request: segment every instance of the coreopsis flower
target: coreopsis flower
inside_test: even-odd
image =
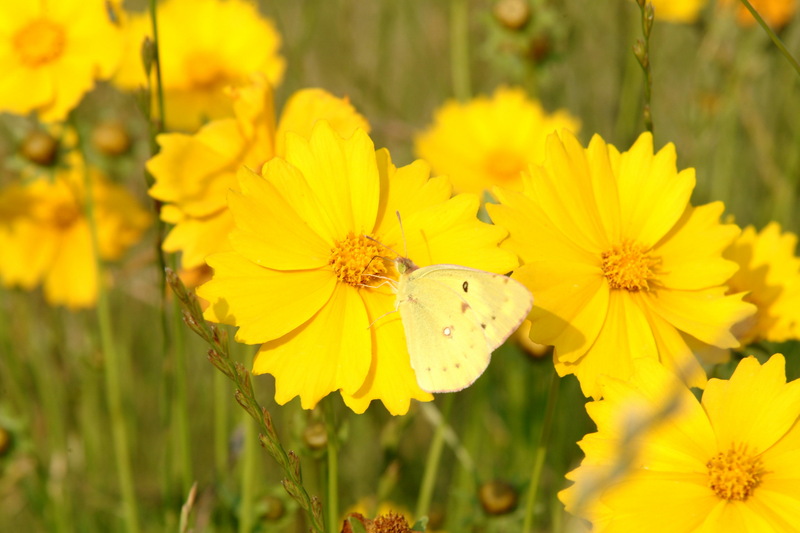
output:
[[[650,0],[654,10],[655,18],[659,20],[667,22],[688,24],[696,22],[702,9],[706,6],[708,0]]]
[[[272,90],[262,76],[254,76],[250,84],[230,91],[235,116],[212,121],[194,135],[178,134],[161,134],[157,139],[162,150],[146,164],[155,180],[149,195],[165,203],[160,214],[164,221],[175,225],[166,238],[163,247],[167,252],[182,252],[181,265],[186,270],[202,269],[209,254],[229,249],[227,235],[234,226],[227,206],[227,191],[239,189],[235,171],[243,165],[257,170],[272,157],[283,153],[283,139],[288,131],[307,136],[318,119],[327,120],[341,135],[350,136],[356,128],[369,129],[368,122],[344,99],[340,99],[320,89],[307,89],[296,92],[289,100],[276,124]]]
[[[654,154],[651,134],[642,134],[628,152],[621,153],[596,135],[585,150],[571,133],[550,136],[544,163],[523,173],[523,190],[493,189],[501,204],[489,204],[486,208],[496,224],[510,231],[504,246],[518,254],[523,265],[512,276],[528,286],[534,297],[530,338],[535,342],[555,346],[554,357],[558,375],[576,374],[586,396],[600,396],[598,379],[603,373],[623,379],[630,375],[634,358],[655,358],[685,378],[689,385],[703,387],[707,375],[686,342],[692,338],[723,349],[739,345],[729,328],[755,311],[754,306],[742,301],[742,295],[727,295],[725,283],[737,269],[736,263],[723,258],[722,252],[740,232],[737,226],[718,222],[724,206],[720,202],[694,207],[688,202],[695,185],[694,168],[677,171],[675,147],[670,143]]]
[[[754,304],[759,311],[738,325],[734,330],[741,343],[746,344],[763,340],[779,342],[800,338],[800,258],[794,256],[798,237],[791,232],[782,233],[780,225],[773,222],[757,233],[752,226],[746,227],[736,241],[729,246],[723,255],[738,264],[740,268],[727,283],[730,292],[747,292],[744,300]]]
[[[800,449],[800,381],[786,382],[784,356],[775,354],[762,366],[753,356],[742,360],[729,380],[710,379],[700,401],[666,369],[649,358],[635,361],[635,369],[628,383],[611,378],[604,382],[603,400],[587,403],[587,411],[599,429],[578,443],[586,455],[580,466],[566,476],[575,484],[558,494],[568,511],[589,520],[597,533],[644,531],[671,533],[786,532],[796,531],[800,520],[800,471],[797,466]]]
[[[77,106],[84,94],[93,88],[96,80],[109,78],[118,64],[122,51],[122,40],[118,28],[109,20],[104,0],[32,0],[21,2],[3,2],[0,12],[0,69],[3,73],[0,83],[0,110],[23,115],[36,111],[39,119],[46,122],[63,120],[71,110]]]
[[[429,168],[422,160],[397,169],[384,149],[376,152],[368,135],[360,128],[347,139],[338,136],[327,122],[319,121],[309,139],[288,133],[283,156],[266,161],[260,175],[245,167],[238,172],[239,192],[229,193],[229,207],[236,226],[229,238],[233,251],[214,254],[206,260],[214,270],[214,278],[198,289],[198,294],[210,302],[205,318],[238,326],[237,341],[260,346],[252,369],[255,374],[269,373],[275,377],[275,400],[281,405],[299,395],[302,407],[310,410],[327,394],[339,390],[347,406],[361,414],[373,399],[379,399],[393,415],[407,413],[411,399],[430,401],[432,396],[420,388],[410,364],[403,327],[395,307],[396,296],[387,282],[398,278],[389,249],[406,250],[396,212],[401,214],[408,256],[421,266],[437,263],[453,263],[499,273],[508,272],[516,266],[515,255],[498,247],[506,230],[478,221],[479,197],[469,194],[451,197],[451,186],[447,178],[429,178]]]
[[[500,88],[496,90],[492,97],[480,96],[467,103],[448,102],[436,112],[433,125],[415,138],[415,149],[418,156],[429,162],[435,173],[450,176],[456,191],[480,193],[496,185],[519,189],[521,185],[520,173],[531,164],[542,163],[546,138],[551,133],[565,128],[577,133],[580,122],[563,109],[548,115],[537,101],[529,99],[522,88]]]
[[[245,83],[252,73],[262,73],[273,86],[281,81],[285,67],[285,60],[277,53],[282,40],[271,20],[261,15],[254,3],[241,0],[165,0],[158,5],[159,45],[162,80],[166,111],[166,124],[171,129],[194,131],[206,120],[224,117],[231,115],[231,102],[225,93],[226,87]],[[132,14],[126,24],[127,50],[120,69],[115,78],[116,84],[127,89],[136,89],[148,84],[141,56],[141,46],[146,37],[152,38],[149,13]]]
[[[774,28],[780,28],[787,24],[793,17],[797,9],[797,0],[750,0],[750,3],[768,25]],[[756,20],[747,8],[738,0],[720,0],[720,5],[724,8],[736,10],[736,19],[739,24],[743,26],[751,26],[755,24]]]
[[[4,286],[31,289],[43,284],[45,298],[51,305],[61,305],[74,309],[93,306],[97,299],[98,275],[88,219],[85,214],[85,201],[84,170],[80,167],[58,170],[52,179],[40,178],[24,184],[13,184],[0,191],[0,266],[0,278]],[[97,170],[89,169],[90,174],[98,239],[98,251],[101,258],[109,261],[119,259],[128,248],[137,242],[151,221],[151,217],[123,187],[108,182]]]

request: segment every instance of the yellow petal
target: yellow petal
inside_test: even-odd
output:
[[[669,143],[657,153],[653,155],[653,140],[650,132],[644,132],[628,151],[621,155],[618,173],[620,204],[622,215],[623,236],[648,246],[654,245],[672,228],[682,215],[688,203],[696,182],[693,168],[678,173],[676,166],[676,152],[673,144]]]
[[[252,371],[257,374],[269,373],[276,377],[276,401],[282,405],[299,394],[303,409],[313,408],[321,398],[338,389],[351,394],[361,387],[369,370],[373,358],[372,342],[367,313],[358,291],[348,286],[340,284],[326,304],[308,321],[286,335],[261,345]]]
[[[181,265],[185,268],[194,268],[204,265],[207,257],[212,254],[231,250],[228,238],[234,227],[233,218],[229,210],[225,209],[203,218],[187,218],[180,222],[172,228],[163,243],[162,248],[168,252],[182,252]]]
[[[783,355],[777,354],[771,357],[763,366],[752,356],[741,361],[734,373],[728,381],[713,379],[709,381],[703,396],[703,403],[715,428],[721,450],[725,450],[736,444],[745,444],[751,453],[761,453],[768,449],[783,437],[797,420],[800,413],[800,386],[786,386]]]
[[[404,330],[398,313],[394,313],[378,318],[394,308],[395,295],[373,291],[363,294],[364,303],[367,309],[372,326],[370,327],[374,352],[372,363],[363,386],[353,394],[341,393],[345,402],[355,413],[363,413],[373,400],[380,400],[392,415],[402,415],[407,413],[411,400],[431,401],[433,396],[419,388],[406,347]]]
[[[650,309],[678,329],[706,343],[722,348],[730,348],[738,346],[739,342],[730,331],[731,326],[754,313],[756,309],[753,305],[742,301],[742,295],[734,295],[724,296],[724,287],[693,291],[678,291],[660,290],[652,295],[648,294],[643,297]]]
[[[56,255],[45,277],[44,288],[45,296],[49,303],[56,305],[64,305],[73,309],[93,306],[96,301],[98,277],[89,227],[85,220],[81,220],[73,225],[61,238]]]
[[[583,355],[594,342],[606,319],[609,302],[609,291],[602,276],[597,268],[580,263],[564,263],[556,261],[539,261],[524,265],[516,270],[512,277],[527,286],[534,297],[534,306],[529,316],[531,323],[531,339],[539,343],[557,346],[557,359],[564,361],[573,361]]]
[[[321,121],[314,127],[312,135],[308,141],[294,134],[287,134],[285,159],[299,170],[307,182],[309,191],[313,191],[315,202],[319,207],[317,212],[308,211],[304,214],[314,230],[329,243],[350,233],[364,234],[372,231],[377,215],[379,196],[379,178],[372,141],[362,130],[358,130],[347,141],[338,136],[326,121]]]
[[[272,182],[280,174],[288,181],[295,181],[297,189],[303,190],[304,181],[298,170],[278,157],[265,164],[264,173],[269,179],[264,178],[245,168],[240,169],[238,176],[242,193],[238,194],[232,191],[229,196],[229,205],[236,223],[236,230],[229,236],[232,247],[243,256],[259,265],[280,270],[301,270],[321,268],[328,264],[333,244],[324,241],[280,194]]]
[[[327,303],[336,287],[336,278],[331,272],[324,270],[294,271],[278,271],[258,266],[234,252],[216,254],[208,258],[207,263],[216,271],[211,281],[198,288],[197,294],[211,303],[204,314],[208,320],[240,326],[236,336],[238,341],[250,344],[262,343],[283,336],[307,321]]]
[[[722,259],[720,254],[731,244],[740,230],[733,224],[723,225],[718,222],[724,208],[721,201],[696,207],[688,207],[671,232],[654,248],[654,252],[663,260],[659,270],[659,280],[666,288],[682,290],[696,290],[724,284],[738,268],[735,262]]]
[[[618,291],[610,291],[604,322],[591,347],[591,351],[578,360],[573,361],[562,357],[559,350],[555,354],[558,372],[568,371],[576,374],[581,384],[581,389],[585,395],[599,398],[602,393],[599,380],[600,376],[609,376],[623,380],[628,379],[633,371],[633,362],[635,358],[657,358],[656,345],[645,314],[629,299],[627,294],[622,294]]]
[[[284,155],[285,134],[290,131],[306,138],[310,137],[314,125],[321,120],[326,120],[340,136],[347,138],[351,136],[358,127],[368,133],[370,129],[369,124],[364,117],[357,112],[346,98],[337,98],[323,89],[304,89],[294,93],[284,106],[277,129],[277,143],[276,154],[280,156]]]

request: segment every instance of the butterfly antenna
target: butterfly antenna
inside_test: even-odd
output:
[[[402,238],[404,246],[404,255],[401,257],[408,257],[407,243],[402,222],[401,216],[399,210],[395,212],[398,220]]]
[[[392,248],[388,246],[368,235],[364,235],[365,238],[376,243],[386,249],[390,251],[399,257],[405,257],[402,256]],[[393,259],[381,256],[374,256],[373,259],[379,257],[385,260],[389,261],[393,261]]]

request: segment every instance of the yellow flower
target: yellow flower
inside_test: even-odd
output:
[[[757,313],[736,326],[734,330],[742,345],[763,340],[781,342],[800,337],[800,260],[794,255],[798,238],[792,233],[781,233],[781,226],[774,222],[769,224],[758,234],[752,226],[745,228],[741,235],[724,253],[725,257],[737,263],[740,268],[728,282],[729,292],[747,292],[744,300],[753,303],[758,309]]]
[[[170,252],[182,251],[182,268],[194,269],[204,266],[204,260],[209,254],[229,249],[227,235],[234,226],[227,207],[228,190],[239,190],[235,172],[243,165],[257,170],[272,157],[283,152],[283,139],[288,131],[308,137],[315,122],[321,119],[328,120],[341,135],[350,136],[357,127],[368,130],[369,126],[364,118],[356,112],[346,99],[339,99],[320,89],[307,89],[296,92],[287,103],[276,126],[272,91],[262,76],[255,76],[249,85],[231,91],[235,117],[216,120],[206,125],[196,135],[164,134],[157,138],[162,150],[146,164],[156,181],[149,194],[164,203],[161,213],[162,220],[175,225],[164,242],[164,250]]]
[[[0,67],[3,73],[0,82],[0,110],[23,115],[36,111],[42,121],[61,121],[78,104],[85,93],[92,89],[96,80],[110,77],[118,64],[122,49],[122,44],[118,29],[109,21],[104,0],[32,0],[20,2],[4,1],[0,10]]]
[[[275,377],[277,403],[283,404],[300,395],[302,408],[312,408],[326,395],[339,389],[348,407],[361,414],[373,399],[380,399],[392,414],[406,414],[411,398],[429,402],[433,397],[419,388],[409,360],[402,324],[395,310],[395,295],[384,278],[396,278],[393,260],[385,259],[387,248],[405,249],[396,213],[401,214],[409,256],[420,266],[436,263],[461,264],[497,273],[508,272],[516,266],[515,256],[497,246],[507,233],[502,229],[480,222],[476,217],[480,199],[474,195],[461,195],[451,199],[451,186],[446,178],[429,178],[429,167],[421,161],[396,169],[385,150],[376,151],[365,131],[359,129],[347,140],[337,135],[326,121],[319,122],[308,139],[288,133],[284,157],[273,158],[264,165],[261,176],[244,167],[238,174],[240,192],[229,193],[229,206],[237,228],[229,235],[233,251],[216,254],[207,259],[215,274],[212,280],[199,288],[198,294],[211,303],[205,314],[208,319],[238,326],[237,341],[261,345],[252,370],[257,374],[268,373]]]
[[[6,287],[19,286],[27,290],[43,284],[45,298],[51,305],[63,305],[73,309],[93,306],[97,297],[97,270],[92,245],[89,223],[84,214],[85,194],[83,171],[80,167],[57,171],[53,179],[39,178],[27,184],[13,184],[0,191],[0,270],[0,279]],[[109,182],[97,171],[90,169],[98,235],[99,255],[105,260],[118,260],[126,250],[138,240],[151,221],[149,213],[143,210],[126,190]]]
[[[779,28],[787,24],[793,17],[797,9],[797,0],[750,0],[750,3],[768,25],[774,28]],[[757,23],[755,19],[747,8],[738,0],[720,0],[720,6],[729,9],[735,9],[737,22],[741,25],[746,26],[751,26]]]
[[[724,206],[718,202],[693,208],[688,202],[695,184],[694,168],[677,172],[675,147],[670,143],[654,155],[651,134],[642,134],[628,152],[622,153],[595,135],[586,150],[568,131],[548,138],[546,162],[524,174],[522,193],[496,187],[495,194],[503,205],[486,205],[491,218],[510,233],[504,246],[518,254],[523,264],[513,275],[530,289],[534,297],[530,337],[534,342],[555,345],[554,360],[559,375],[576,374],[585,395],[599,397],[598,377],[605,374],[624,379],[630,374],[634,358],[655,358],[686,379],[689,385],[702,387],[706,380],[705,372],[691,352],[683,335],[726,349],[739,344],[728,328],[754,312],[753,306],[741,301],[742,295],[725,295],[725,284],[738,266],[721,255],[740,230],[734,225],[722,225],[718,222]]]
[[[227,86],[245,83],[253,72],[263,73],[273,86],[281,81],[285,67],[285,60],[277,53],[281,43],[280,36],[271,21],[258,14],[255,4],[241,0],[166,0],[158,6],[159,42],[167,125],[171,129],[195,131],[204,121],[231,115],[231,103],[224,90]],[[123,88],[136,89],[146,85],[146,77],[141,58],[141,47],[145,37],[151,36],[151,24],[148,12],[131,16],[127,27],[127,49],[122,66],[114,81]]]
[[[647,531],[657,533],[792,532],[800,522],[800,380],[786,384],[784,356],[776,353],[762,367],[753,356],[741,361],[729,380],[710,379],[700,401],[672,375],[653,360],[637,360],[631,381],[608,380],[604,385],[604,400],[587,404],[587,411],[597,425],[598,432],[587,435],[579,444],[586,455],[581,465],[566,477],[576,483],[558,495],[568,511],[590,520],[596,533]]]
[[[708,0],[649,0],[651,1],[656,19],[668,22],[689,24],[697,21],[701,10],[706,6]]]
[[[417,155],[429,162],[435,173],[450,176],[456,191],[481,193],[496,184],[519,190],[521,182],[520,173],[531,164],[541,164],[544,154],[545,140],[550,133],[563,129],[569,129],[577,133],[580,127],[579,121],[562,109],[552,114],[547,114],[538,102],[529,100],[523,90],[518,88],[498,88],[492,98],[481,96],[466,104],[450,101],[436,112],[434,125],[416,137],[415,146]]]

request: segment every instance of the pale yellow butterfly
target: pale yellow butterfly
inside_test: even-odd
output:
[[[415,372],[419,387],[428,392],[453,392],[466,388],[482,375],[490,361],[491,355],[521,324],[532,308],[533,297],[524,285],[506,276],[457,265],[441,264],[419,267],[406,257],[399,257],[394,261],[400,278],[394,287],[397,295],[396,305],[404,328],[411,365]]]

